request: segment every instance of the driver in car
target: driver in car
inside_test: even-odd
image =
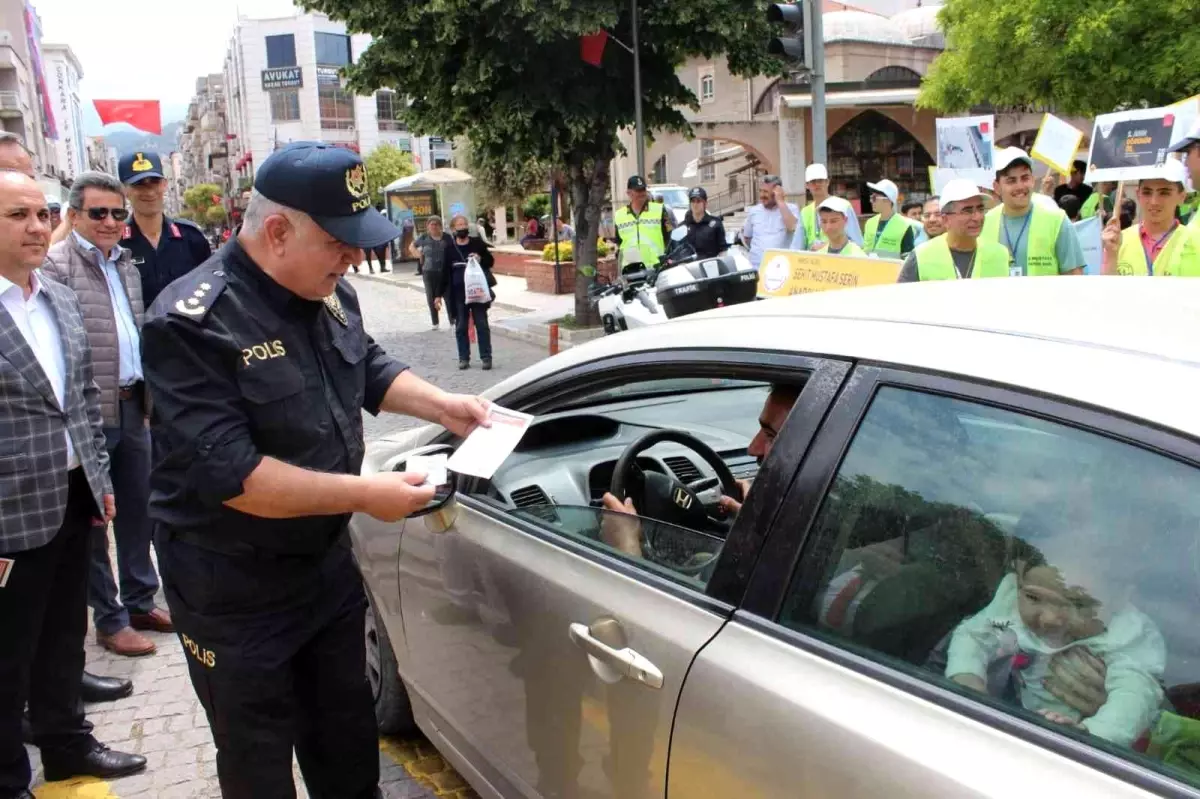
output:
[[[605,493],[602,499],[603,507],[609,511],[601,528],[602,541],[623,553],[640,559],[643,555],[643,536],[637,509],[632,499],[627,497],[619,498],[611,493]],[[768,455],[779,432],[800,393],[800,386],[777,384],[772,387],[759,417],[759,430],[748,446],[748,454],[756,458],[760,466]],[[738,513],[752,485],[748,480],[736,480],[742,497],[738,498],[722,495],[718,501],[719,511],[731,517]]]

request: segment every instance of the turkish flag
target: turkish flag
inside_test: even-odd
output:
[[[602,30],[596,33],[580,36],[580,44],[581,58],[584,62],[597,67],[601,66],[608,35],[606,31]]]
[[[158,100],[95,100],[94,105],[102,123],[106,125],[118,122],[125,122],[142,131],[158,135],[162,133],[160,105]]]

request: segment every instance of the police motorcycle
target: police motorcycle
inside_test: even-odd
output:
[[[592,301],[601,317],[606,335],[655,324],[697,312],[755,300],[757,294],[758,274],[739,242],[716,257],[700,259],[688,241],[686,227],[677,227],[671,234],[667,253],[654,265],[645,265],[639,247],[628,245],[620,252],[621,270],[615,283],[598,282],[592,291]]]

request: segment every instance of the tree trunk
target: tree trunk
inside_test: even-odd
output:
[[[598,263],[597,247],[601,210],[609,188],[609,170],[612,156],[611,152],[599,154],[595,160],[568,165],[568,178],[574,221],[575,238],[573,243],[576,273],[575,288],[575,322],[581,326],[597,326],[601,320],[591,301],[590,290],[595,282]]]

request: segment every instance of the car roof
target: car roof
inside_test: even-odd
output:
[[[1050,278],[944,281],[838,290],[753,302],[697,314],[589,342],[539,364],[496,387],[498,393],[578,363],[634,351],[705,347],[772,350],[874,361],[960,375],[1048,394],[1114,411],[1200,437],[1200,417],[1191,404],[1200,393],[1200,281],[1125,277],[1090,277],[1086,279]]]

